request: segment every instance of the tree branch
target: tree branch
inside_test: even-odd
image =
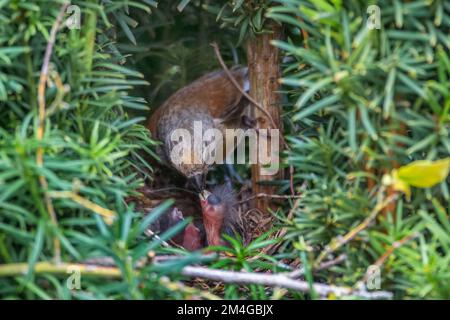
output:
[[[182,269],[183,276],[203,278],[227,283],[244,284],[254,284],[275,287],[281,287],[307,293],[311,291],[309,283],[305,281],[295,280],[284,275],[263,273],[252,273],[220,270],[210,269],[205,267],[193,266],[187,266]],[[351,288],[326,285],[325,284],[313,283],[312,288],[316,293],[322,297],[326,297],[331,294],[333,294],[338,297],[355,296],[368,299],[389,299],[393,297],[392,293],[385,291],[377,291],[371,292],[364,290],[355,290]]]
[[[56,40],[56,36],[69,3],[70,2],[65,2],[62,6],[52,27],[44,56],[43,65],[42,63],[38,88],[38,108],[39,115],[38,119],[37,140],[42,141],[45,129],[46,108],[45,101],[45,96],[47,77],[48,79],[49,66],[54,44]],[[44,194],[44,198],[49,216],[55,227],[59,226],[51,198],[48,193],[48,183],[44,175],[39,175],[39,182]],[[60,262],[61,257],[61,248],[59,240],[55,234],[53,240],[55,262]],[[38,145],[36,156],[36,163],[38,167],[43,167],[44,160],[43,159],[43,149],[41,144]]]

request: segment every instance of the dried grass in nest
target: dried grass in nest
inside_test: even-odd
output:
[[[176,200],[176,206],[181,205],[184,216],[192,216],[198,221],[202,219],[198,214],[201,210],[197,194],[191,190],[175,186],[182,185],[183,180],[175,174],[167,174],[169,169],[162,167],[156,167],[155,171],[152,173],[153,179],[146,182],[145,186],[136,191],[141,192],[141,196],[130,197],[127,201],[132,201],[136,203],[136,209],[145,213],[149,213],[154,208],[164,201],[171,198]],[[264,213],[253,206],[255,197],[252,192],[251,185],[251,181],[244,181],[241,189],[236,191],[237,199],[237,203],[236,207],[238,219],[235,220],[238,225],[236,229],[240,230],[244,245],[246,245],[272,228],[275,222],[276,218],[271,214]],[[256,195],[258,196],[266,196],[272,198],[274,204],[281,205],[280,199],[295,198],[299,196]],[[275,233],[269,236],[269,238],[279,238],[285,235],[287,229],[281,228]],[[277,250],[277,246],[271,246],[261,249],[262,253],[270,254]],[[299,202],[297,198],[294,204],[288,215],[288,219],[292,219],[294,212],[298,206]]]

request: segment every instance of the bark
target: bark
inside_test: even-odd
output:
[[[281,28],[278,24],[273,24],[268,27],[273,32],[257,35],[249,40],[247,48],[247,57],[249,70],[250,88],[250,94],[271,116],[275,124],[282,135],[282,124],[280,114],[280,106],[281,98],[278,92],[279,86],[278,80],[280,76],[279,62],[280,58],[278,49],[270,44],[271,40],[280,39],[282,33]],[[274,188],[270,186],[262,185],[259,183],[276,180],[281,178],[281,167],[277,175],[265,175],[261,174],[261,164],[252,164],[252,181],[253,193],[255,196],[262,193],[269,194],[274,194]],[[257,127],[260,129],[273,129],[271,122],[264,113],[256,108],[251,108],[252,117],[257,120]],[[268,210],[270,206],[270,197],[255,197],[254,206],[262,212],[268,215]],[[271,139],[268,135],[268,149],[270,151]],[[280,140],[279,145],[281,150],[283,145]],[[264,138],[259,134],[259,139]]]

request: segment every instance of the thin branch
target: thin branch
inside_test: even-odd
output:
[[[252,196],[238,202],[238,204],[244,203],[254,199],[257,198],[263,198],[282,199],[298,199],[303,197],[300,195],[279,195],[263,193],[259,193],[257,194]]]
[[[48,193],[51,198],[69,199],[90,210],[103,217],[104,222],[110,225],[114,220],[117,216],[117,213],[109,209],[103,207],[83,197],[72,191],[54,191]]]
[[[34,267],[34,272],[38,274],[44,274],[48,273],[55,274],[68,274],[76,272],[80,272],[81,275],[111,278],[118,278],[122,277],[121,271],[115,267],[107,267],[92,265],[82,264],[60,263],[56,264],[47,262],[37,262]],[[0,265],[0,277],[13,276],[26,274],[29,270],[29,263],[12,263],[10,264],[4,264]]]
[[[386,250],[382,256],[380,256],[372,266],[376,266],[376,267],[380,268],[391,254],[398,248],[402,246],[408,242],[418,237],[420,233],[416,232],[409,235],[405,237],[400,240],[396,241]],[[371,274],[367,271],[362,279],[358,281],[355,287],[363,287],[363,285],[368,282],[367,281],[370,275]]]
[[[160,278],[160,284],[161,284],[167,288],[172,291],[182,292],[185,294],[193,296],[197,296],[205,299],[212,300],[221,300],[221,298],[216,295],[213,294],[208,291],[203,291],[199,289],[192,287],[187,286],[183,283],[178,281],[176,282],[170,281],[170,279],[169,278],[164,276]]]
[[[342,237],[339,237],[332,240],[329,245],[326,246],[325,250],[321,252],[316,261],[314,265],[320,264],[327,256],[341,247],[350,241],[359,233],[368,227],[371,223],[384,208],[399,196],[395,194],[390,196],[386,199],[378,203],[367,218],[360,224],[346,234]]]
[[[313,290],[322,297],[326,297],[331,294],[340,297],[355,296],[368,299],[388,299],[392,298],[392,293],[385,291],[379,291],[371,292],[361,289],[354,289],[347,287],[332,286],[318,283],[313,283],[311,287],[307,281],[294,280],[287,276],[280,274],[254,273],[218,270],[197,266],[185,266],[180,273],[185,276],[200,278],[227,283],[244,284],[242,285],[251,284],[285,288],[307,293]],[[61,275],[76,272],[86,276],[95,276],[109,278],[120,278],[123,276],[119,268],[100,266],[89,264],[81,264],[61,263],[57,264],[46,262],[37,262],[34,266],[34,272],[38,274],[44,274],[48,273]],[[29,269],[28,263],[13,263],[0,265],[0,277],[6,277],[19,275],[27,273]],[[135,272],[139,275],[139,270]]]
[[[198,195],[197,193],[191,190],[185,188],[177,187],[164,187],[166,188],[152,189],[143,189],[139,190],[139,192],[145,195],[151,194],[168,191],[177,190],[189,193],[196,195]]]
[[[47,45],[41,70],[38,88],[38,105],[39,111],[37,135],[37,140],[42,141],[45,129],[46,108],[45,103],[45,96],[47,77],[48,79],[49,66],[54,44],[56,40],[56,36],[63,19],[63,17],[70,2],[66,2],[62,6],[52,27]],[[57,227],[58,223],[56,215],[51,198],[48,194],[48,183],[44,175],[39,175],[39,182],[44,193],[44,197],[48,213],[54,226]],[[55,234],[53,238],[54,254],[54,258],[56,262],[60,262],[61,256],[61,246],[59,240]],[[38,145],[36,156],[36,163],[38,167],[43,167],[44,160],[43,159],[43,149],[41,144]]]
[[[215,54],[219,62],[219,63],[229,79],[239,92],[244,96],[258,109],[265,114],[268,119],[270,120],[272,127],[276,130],[277,126],[272,117],[268,112],[268,111],[263,108],[260,104],[247,93],[243,90],[239,84],[233,76],[224,62],[218,45],[215,41],[211,45],[214,49]]]
[[[182,269],[183,276],[203,278],[226,283],[243,284],[252,284],[285,288],[307,293],[311,291],[309,283],[305,281],[295,280],[284,275],[263,273],[254,273],[230,271],[211,269],[205,267],[191,266],[187,266]],[[346,287],[333,286],[317,283],[312,284],[312,288],[316,293],[322,297],[326,297],[331,294],[335,295],[337,297],[355,296],[368,299],[391,299],[393,295],[389,292],[385,291],[379,291],[371,292],[364,290],[353,290],[352,288]]]
[[[312,272],[315,272],[328,269],[343,262],[347,259],[347,255],[343,254],[340,255],[334,259],[327,261],[321,263],[318,267],[313,269]],[[304,275],[305,274],[305,270],[302,266],[301,268],[293,271],[287,274],[288,277],[293,278],[297,278]]]
[[[55,264],[47,262],[37,262],[34,267],[34,272],[37,274],[51,274],[67,276],[78,272],[83,276],[87,276],[105,278],[111,278],[118,279],[122,278],[122,274],[119,268],[107,266],[101,266],[89,264],[79,264],[63,263]],[[159,282],[170,290],[175,291],[180,291],[186,294],[195,295],[206,299],[215,300],[221,299],[219,297],[208,292],[204,292],[195,288],[190,287],[180,282],[174,282],[166,277],[161,277]],[[16,276],[28,273],[29,264],[25,263],[14,263],[12,264],[6,264],[0,265],[0,277]]]
[[[398,241],[395,241],[392,245],[392,246],[388,248],[385,252],[374,264],[375,265],[379,267],[381,267],[389,256],[398,248],[402,246],[408,242],[418,237],[420,233],[414,233],[412,234],[407,236]]]
[[[302,195],[295,196],[296,199],[294,203],[287,216],[287,220],[291,221],[293,217],[295,213],[295,212],[300,205],[300,201],[303,197],[303,195]],[[261,250],[262,255],[263,254],[271,254],[277,250],[281,244],[281,242],[278,242],[267,246]],[[287,232],[287,228],[288,227],[284,226],[275,234],[274,238],[281,239],[282,239]],[[287,196],[292,198],[294,196]]]
[[[268,111],[247,93],[243,89],[236,80],[231,73],[225,63],[220,52],[219,45],[214,41],[211,45],[214,49],[215,54],[219,62],[219,63],[229,79],[239,92],[245,97],[259,110],[264,113],[269,120],[273,129],[278,129],[277,125]],[[291,164],[289,167],[290,180],[289,178],[290,186],[291,195],[295,195],[294,181],[293,177],[294,173],[294,168]],[[287,143],[282,133],[280,136],[283,144],[287,150],[290,150],[290,146]]]

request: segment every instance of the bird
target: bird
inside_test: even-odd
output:
[[[221,235],[226,234],[230,236],[234,236],[242,232],[239,216],[236,206],[238,204],[236,194],[229,184],[225,184],[214,187],[211,191],[205,189],[199,194],[202,211],[204,229],[206,235],[207,245],[214,246],[226,245],[226,243],[223,239]]]
[[[182,151],[178,156],[171,153],[176,144],[172,139],[172,133],[177,129],[185,129],[194,137],[194,123],[199,120],[202,125],[202,133],[209,129],[217,129],[225,135],[225,129],[240,128],[245,127],[247,107],[249,103],[243,92],[249,91],[248,68],[236,66],[230,70],[231,75],[238,83],[242,91],[235,86],[223,70],[213,71],[196,80],[172,94],[160,107],[155,110],[147,120],[146,125],[152,136],[161,142],[156,151],[163,163],[171,167],[183,175],[198,193],[204,189],[207,174],[212,164],[205,160],[199,150],[192,141],[189,152]],[[216,148],[224,148],[226,141],[219,141]],[[197,163],[192,159],[200,159]]]
[[[204,243],[202,234],[199,228],[195,224],[194,222],[190,222],[182,231],[170,239],[174,243],[185,248],[185,249],[189,251],[193,251],[201,249],[204,245],[202,244]],[[182,211],[177,207],[171,207],[169,210],[150,225],[149,230],[152,231],[147,234],[162,234],[183,221],[185,218]]]
[[[193,203],[188,203],[186,198],[184,201],[176,200],[173,206],[171,207],[150,225],[148,235],[162,234],[189,217],[193,220],[179,233],[169,240],[189,251],[194,251],[209,246],[228,245],[221,235],[226,234],[232,236],[242,233],[242,228],[237,207],[238,202],[236,194],[230,184],[225,184],[214,186],[209,190],[205,189],[198,194],[200,201],[200,205]],[[137,208],[151,215],[152,209],[146,209],[142,204],[138,204]],[[143,202],[150,202],[147,198]]]

